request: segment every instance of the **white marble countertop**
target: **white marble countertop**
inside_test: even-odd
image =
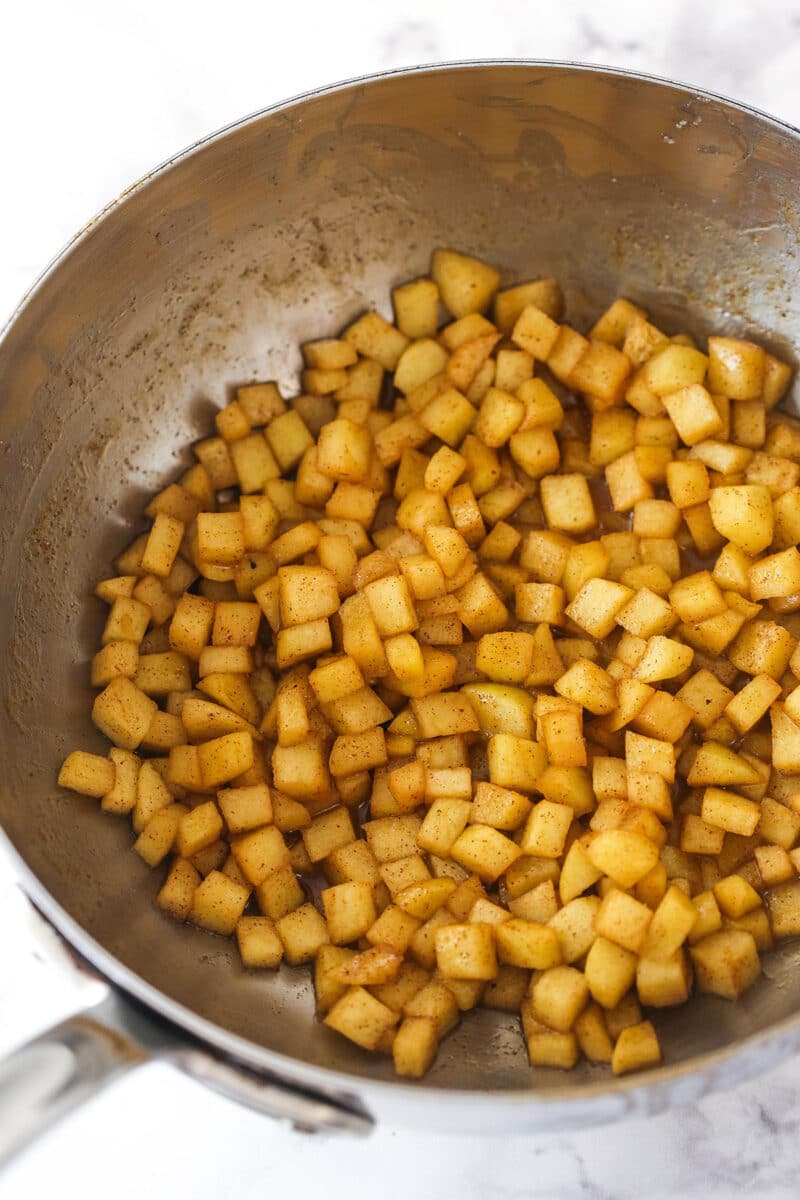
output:
[[[148,168],[198,137],[248,112],[310,87],[374,70],[439,60],[496,56],[576,59],[651,71],[732,95],[800,124],[800,3],[778,0],[562,0],[552,5],[521,0],[401,0],[308,0],[303,4],[163,0],[156,6],[130,0],[32,0],[5,7],[0,88],[5,164],[0,199],[0,314],[6,314],[54,253],[100,207]],[[485,1142],[381,1129],[368,1143],[308,1142],[211,1094],[163,1066],[136,1071],[62,1125],[9,1169],[0,1186],[4,1200],[24,1200],[58,1191],[59,1200],[191,1196],[193,1200],[285,1194],[330,1200],[376,1194],[387,1200],[461,1195],[464,1200],[515,1200],[524,1197],[595,1200],[722,1200],[747,1194],[762,1200],[793,1200],[797,1195],[800,1060],[794,1059],[760,1080],[657,1119],[565,1136],[533,1136]],[[25,902],[16,890],[10,864],[0,856],[0,908],[4,915],[4,957],[0,983],[0,1053],[82,1003],[74,982],[37,953]]]

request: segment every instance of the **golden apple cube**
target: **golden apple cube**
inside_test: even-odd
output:
[[[324,919],[312,904],[306,903],[275,922],[275,927],[282,941],[287,962],[294,966],[308,961],[316,956],[322,946],[330,941]]]
[[[544,970],[535,981],[531,990],[533,1015],[536,1019],[549,1028],[564,1034],[571,1031],[589,1000],[589,988],[583,973],[572,966],[555,966]]]
[[[661,1050],[655,1030],[651,1022],[645,1021],[628,1027],[621,1032],[614,1047],[611,1063],[613,1074],[619,1075],[657,1065],[661,1062]]]
[[[144,739],[157,711],[157,705],[129,679],[123,676],[115,676],[96,698],[92,710],[92,720],[101,732],[121,748],[133,751]]]
[[[108,758],[82,751],[73,751],[63,762],[58,778],[58,786],[98,799],[105,796],[114,788],[116,775],[115,763]]]
[[[517,917],[512,918],[494,926],[493,931],[499,959],[502,963],[522,968],[537,970],[545,970],[560,965],[563,960],[559,936],[556,930],[551,926]]]
[[[595,527],[598,519],[586,478],[579,474],[546,475],[540,482],[540,493],[546,521],[550,528],[570,533],[584,533]]]
[[[742,339],[711,336],[708,340],[709,355],[708,366],[709,387],[714,392],[728,397],[733,400],[754,400],[761,396],[763,388],[766,356],[762,347]]]
[[[598,935],[592,943],[585,961],[584,972],[589,989],[593,999],[606,1008],[614,1008],[633,984],[636,972],[637,955],[603,937]]]
[[[437,968],[443,978],[474,980],[493,979],[497,973],[497,963],[492,928],[484,924],[450,924],[437,929],[435,935],[435,947]]]
[[[620,829],[609,829],[598,834],[588,846],[587,852],[591,862],[623,888],[632,887],[654,867],[658,860],[658,847],[643,835],[630,830]]]
[[[249,897],[249,891],[217,870],[212,870],[199,885],[194,893],[188,919],[200,927],[215,933],[229,935],[234,932]]]
[[[697,910],[691,900],[680,888],[673,884],[668,888],[653,914],[641,952],[643,957],[662,962],[671,958],[690,935],[698,918]]]
[[[605,894],[595,920],[595,927],[598,934],[634,953],[639,953],[646,937],[653,915],[649,907],[625,892],[613,888]]]
[[[242,916],[236,925],[236,933],[239,951],[243,965],[250,968],[274,969],[279,966],[283,955],[283,945],[271,920],[261,916]]]
[[[427,1072],[436,1055],[439,1039],[438,1023],[431,1017],[417,1016],[407,1016],[401,1023],[395,1035],[392,1047],[393,1059],[395,1071],[400,1077],[420,1078]]]
[[[755,941],[751,933],[731,928],[710,934],[690,948],[697,986],[701,992],[709,992],[730,999],[736,999],[754,982],[762,970]]]
[[[723,537],[737,545],[748,555],[757,555],[769,546],[773,539],[774,519],[771,496],[768,489],[761,485],[737,485],[713,488],[709,498],[709,507],[714,526]]]
[[[482,312],[487,308],[499,285],[500,275],[495,269],[476,259],[446,249],[437,249],[431,258],[431,275],[439,290],[442,302],[453,316],[460,318],[470,313]]]
[[[494,882],[522,853],[520,847],[493,827],[478,825],[470,825],[462,832],[451,847],[450,856],[455,861],[487,882]]]

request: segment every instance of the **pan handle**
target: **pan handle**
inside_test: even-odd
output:
[[[81,1103],[97,1093],[118,1076],[147,1059],[146,1055],[123,1036],[93,1018],[91,1008],[58,1024],[28,1042],[0,1062],[0,1165],[4,1164],[36,1137]]]
[[[298,1131],[363,1136],[371,1132],[374,1121],[357,1103],[307,1091],[285,1081],[258,1073],[213,1054],[201,1043],[112,989],[101,1003],[58,1024],[27,1043],[0,1062],[0,1166],[66,1114],[132,1068],[152,1060],[166,1061],[219,1093],[266,1116],[285,1122]]]

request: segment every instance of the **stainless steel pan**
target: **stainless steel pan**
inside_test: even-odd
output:
[[[766,977],[736,1005],[705,998],[656,1018],[665,1049],[664,1067],[620,1082],[585,1065],[570,1075],[529,1067],[515,1019],[486,1012],[472,1014],[444,1047],[431,1074],[419,1085],[397,1082],[387,1061],[362,1053],[316,1022],[306,972],[246,973],[226,941],[169,923],[151,905],[156,880],[129,849],[129,827],[55,788],[56,767],[69,747],[101,748],[88,720],[87,664],[103,617],[86,593],[136,526],[143,499],[188,462],[184,447],[207,430],[210,416],[236,382],[275,377],[290,391],[297,383],[299,341],[335,330],[371,301],[385,307],[390,285],[425,269],[432,246],[450,244],[500,263],[509,279],[555,273],[565,282],[570,316],[576,324],[620,292],[644,304],[670,329],[750,331],[784,354],[800,337],[798,290],[800,134],[777,121],[718,98],[640,76],[564,64],[482,63],[395,73],[313,93],[249,118],[198,145],[145,178],[86,227],[27,296],[0,343],[0,820],[20,860],[25,888],[42,913],[113,988],[105,1005],[20,1051],[0,1072],[0,1143],[7,1150],[123,1068],[157,1054],[257,1107],[309,1127],[365,1131],[373,1120],[485,1132],[565,1127],[658,1110],[764,1069],[800,1045],[800,950],[790,946],[770,958]]]

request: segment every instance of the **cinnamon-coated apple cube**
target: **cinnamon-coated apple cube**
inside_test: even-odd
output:
[[[438,325],[439,291],[437,285],[432,279],[423,277],[394,288],[392,292],[392,299],[398,330],[408,338],[431,337],[435,335]]]
[[[737,669],[751,675],[765,674],[779,681],[785,673],[798,642],[789,630],[775,622],[757,619],[744,623],[728,651],[728,659]]]
[[[427,463],[424,473],[424,485],[427,489],[445,494],[453,487],[467,468],[467,460],[459,453],[447,446],[441,446]]]
[[[593,339],[606,342],[619,348],[622,347],[634,321],[643,320],[645,316],[645,312],[626,299],[619,297],[600,316],[591,330],[590,335]]]
[[[436,930],[435,939],[436,965],[440,975],[446,979],[484,980],[493,979],[497,973],[497,962],[492,929],[487,924],[448,924]]]
[[[245,495],[260,492],[269,480],[278,479],[281,474],[281,468],[263,434],[255,432],[229,444],[229,453],[237,478],[237,482],[244,500]]]
[[[573,1032],[562,1033],[551,1029],[536,1020],[533,1015],[531,1001],[526,999],[522,1008],[522,1016],[523,1032],[531,1065],[568,1070],[572,1069],[577,1062],[580,1054],[577,1038]]]
[[[127,677],[115,676],[95,699],[92,710],[92,719],[97,728],[116,745],[123,749],[134,750],[144,739],[157,711],[157,705]]]
[[[271,822],[273,815],[272,793],[265,782],[248,786],[224,789],[217,793],[217,801],[228,830],[232,834],[244,833]]]
[[[227,935],[233,934],[249,897],[248,889],[238,884],[217,870],[212,870],[197,887],[194,893],[188,918],[191,922],[211,932]]]
[[[734,1000],[753,984],[762,970],[756,944],[751,933],[731,928],[712,933],[691,947],[690,952],[698,989],[702,992],[709,992]]]
[[[265,916],[244,916],[239,919],[236,928],[237,942],[241,959],[244,966],[251,968],[274,969],[279,966],[283,955],[283,945],[272,921]]]
[[[118,596],[114,600],[106,621],[101,640],[103,645],[116,641],[129,641],[136,644],[141,643],[151,619],[151,610],[147,605],[133,597]]]
[[[800,813],[788,803],[783,803],[766,795],[761,801],[761,813],[757,828],[758,835],[769,843],[773,843],[787,850],[791,850],[800,834]]]
[[[282,670],[305,660],[316,657],[332,648],[332,637],[328,618],[321,618],[279,630],[276,636],[277,664]]]
[[[562,961],[562,954],[558,934],[552,927],[517,917],[512,918],[494,926],[493,931],[499,959],[505,964],[527,969],[544,970],[560,965]]]
[[[332,572],[323,567],[293,565],[281,567],[278,572],[280,599],[280,613],[282,627],[291,626],[314,621],[331,616],[339,608],[339,596],[336,579]]]
[[[547,358],[547,365],[552,374],[562,383],[567,384],[572,372],[589,346],[588,340],[568,325],[561,325],[558,336]]]
[[[578,1018],[589,1001],[588,985],[582,972],[571,966],[560,965],[548,968],[536,979],[531,991],[533,1015],[542,1024],[561,1033],[566,1033],[573,1029]]]
[[[587,953],[597,936],[594,923],[601,901],[596,895],[583,896],[579,894],[565,902],[563,906],[548,923],[548,928],[556,933],[563,961],[570,963],[578,961]],[[600,877],[597,872],[592,880],[583,885],[588,887]],[[580,844],[576,841],[573,846]]]
[[[613,581],[594,577],[586,582],[565,610],[567,616],[593,637],[598,638],[605,638],[611,633],[618,615],[631,598],[633,594],[631,590]]]
[[[690,787],[703,787],[711,785],[741,787],[759,783],[759,775],[748,760],[725,745],[709,740],[699,747],[687,777],[687,782]]]
[[[764,557],[751,565],[749,571],[750,598],[754,600],[788,597],[800,591],[800,553],[793,545],[782,552]]]
[[[437,249],[431,258],[431,275],[438,288],[442,302],[454,317],[461,318],[471,313],[479,313],[487,308],[498,287],[500,278],[497,270],[478,260],[446,249]]]
[[[633,510],[638,505],[653,498],[654,490],[650,481],[641,473],[636,453],[631,451],[620,456],[606,466],[605,477],[613,509],[617,512],[627,512]]]
[[[705,378],[708,362],[707,356],[690,346],[677,344],[673,342],[666,345],[649,358],[643,371],[643,378],[648,388],[659,397],[664,397],[683,388],[701,384]]]
[[[791,546],[796,544],[800,538],[800,488],[794,487],[785,493],[775,498],[773,502],[774,522],[774,541],[777,546]]]
[[[649,638],[644,656],[634,670],[634,677],[650,684],[679,676],[689,669],[694,659],[694,651],[691,647],[673,639],[661,636],[654,636]]]
[[[597,516],[593,500],[585,476],[578,474],[546,475],[540,482],[540,494],[546,522],[550,528],[570,533],[585,533],[597,524]]]
[[[681,510],[707,501],[711,492],[707,467],[698,460],[688,459],[682,461],[678,460],[670,462],[666,469],[666,481],[672,503]]]
[[[529,738],[523,738],[511,733],[495,733],[489,738],[488,753],[489,779],[501,787],[511,787],[518,791],[530,793],[536,791],[537,782],[547,766],[547,755],[544,747]]]
[[[569,384],[578,390],[598,398],[609,406],[617,403],[622,398],[627,380],[631,372],[631,362],[621,350],[605,341],[590,338],[589,345],[570,373]]]
[[[341,945],[353,942],[366,933],[376,920],[376,914],[372,886],[368,883],[351,880],[323,890],[321,896],[330,939],[333,944]]]
[[[509,838],[496,829],[482,825],[469,825],[459,836],[451,847],[450,857],[466,869],[473,872],[486,882],[494,882],[522,853],[521,849]]]
[[[761,817],[761,809],[757,803],[735,793],[711,786],[706,788],[703,794],[701,813],[702,819],[707,824],[733,834],[749,837],[754,833]]]
[[[519,844],[523,853],[543,858],[559,858],[563,853],[567,836],[574,817],[574,811],[571,806],[557,803],[544,799],[535,805],[528,818]]]
[[[198,514],[196,526],[197,532],[197,552],[202,562],[222,565],[233,565],[239,562],[245,552],[244,525],[241,513],[238,510],[234,512],[202,512]]]
[[[592,998],[605,1008],[610,1009],[615,1007],[633,984],[636,972],[637,956],[631,952],[604,937],[597,935],[589,948],[584,967],[584,973]]]
[[[711,391],[728,397],[733,400],[754,400],[761,396],[764,384],[765,353],[762,347],[742,339],[713,336],[708,339],[709,358],[708,363],[708,378]]]
[[[662,962],[657,962],[653,959],[639,959],[636,970],[636,988],[639,1001],[651,1008],[664,1008],[687,1002],[692,983],[691,968],[684,950],[676,950],[672,957]]]
[[[194,660],[199,660],[201,651],[209,642],[214,619],[215,603],[205,597],[186,593],[178,599],[169,629],[170,646]]]
[[[116,776],[115,762],[108,758],[82,751],[72,751],[63,762],[58,777],[58,786],[98,799],[107,795],[114,788]]]
[[[588,856],[594,865],[623,888],[629,888],[633,886],[654,867],[658,859],[658,847],[645,836],[632,830],[618,829],[608,829],[598,834],[587,847]]]
[[[743,485],[725,486],[712,489],[708,503],[713,524],[721,536],[734,543],[749,555],[757,555],[769,546],[773,538],[774,518],[771,495],[764,485]]]
[[[525,404],[515,396],[496,387],[490,387],[482,401],[474,422],[473,433],[485,445],[492,448],[498,448],[505,445],[522,423],[525,412]]]
[[[556,279],[548,278],[517,285],[497,293],[494,301],[493,316],[496,326],[506,335],[510,335],[520,314],[527,305],[533,305],[556,320],[560,317],[564,305],[560,287]]]
[[[213,789],[224,783],[228,782],[247,771],[253,765],[254,757],[253,738],[251,732],[237,731],[209,740],[198,747],[198,759],[204,788]]]
[[[432,803],[427,812],[418,833],[418,844],[424,850],[445,857],[449,856],[452,846],[466,827],[470,817],[472,806],[469,801],[450,798],[438,798]]]
[[[314,958],[322,946],[330,942],[327,927],[322,916],[311,903],[306,903],[275,921],[275,928],[283,944],[286,959],[289,964],[295,966]]]
[[[475,796],[469,816],[470,823],[487,825],[505,831],[517,830],[525,821],[531,810],[531,801],[523,794],[495,784],[481,781],[475,787]]]
[[[222,833],[223,823],[217,807],[213,801],[208,801],[199,805],[182,815],[176,831],[177,852],[184,858],[190,858],[195,854],[216,842]]]
[[[132,811],[136,805],[137,783],[141,763],[139,758],[129,751],[113,747],[109,752],[108,758],[114,769],[112,786],[103,794],[101,805],[103,811],[121,815]],[[81,771],[81,782],[85,784],[89,782]],[[92,779],[94,786],[99,786],[101,779]],[[61,782],[59,786],[71,786]]]
[[[261,617],[261,611],[257,603],[238,601],[220,601],[216,604],[212,632],[212,644],[218,646],[239,646],[252,647],[256,644]]]
[[[279,830],[275,826],[267,825],[239,836],[231,842],[231,849],[235,859],[243,875],[252,886],[256,887],[261,884],[274,872],[289,864],[289,851]]]
[[[520,632],[488,633],[479,639],[476,657],[476,667],[490,679],[501,682],[522,683],[526,680],[532,668],[535,643],[532,635]]]
[[[144,571],[163,578],[169,575],[183,539],[185,527],[183,522],[160,511],[156,516],[143,553],[141,566]]]
[[[398,1027],[392,1046],[392,1052],[395,1071],[400,1077],[420,1078],[425,1074],[432,1064],[437,1052],[439,1040],[439,1031],[437,1023],[433,1018],[421,1016],[406,1016]]]
[[[208,482],[213,491],[235,486],[237,482],[236,475],[226,442],[221,437],[215,437],[202,440],[193,446],[193,452],[206,473]],[[185,476],[183,480],[184,486],[188,486]]]
[[[302,830],[302,838],[307,852],[312,863],[321,861],[338,848],[349,845],[354,839],[355,835],[349,811],[341,805],[314,817],[310,826]]]
[[[633,451],[635,442],[635,413],[615,408],[594,413],[592,417],[589,453],[590,462],[596,467],[604,467],[626,454]]]
[[[586,658],[577,658],[555,684],[557,694],[575,702],[597,715],[605,715],[615,710],[617,706],[617,690],[615,682],[602,667]]]
[[[194,895],[201,882],[200,875],[188,860],[176,858],[171,865],[169,873],[156,898],[156,905],[176,920],[185,921],[189,918]]]
[[[611,1063],[613,1074],[619,1075],[657,1065],[661,1062],[662,1054],[657,1035],[651,1022],[644,1021],[628,1027],[621,1032],[614,1047]]]
[[[421,1016],[433,1019],[436,1023],[440,1038],[444,1036],[458,1024],[459,1010],[455,995],[443,980],[433,979],[417,990],[404,1005],[402,1011],[404,1016]]]
[[[317,445],[317,470],[332,479],[361,483],[369,478],[372,447],[372,440],[368,430],[345,418],[339,418],[325,425],[320,433]]]
[[[526,305],[518,315],[511,332],[511,340],[535,359],[545,362],[550,355],[558,339],[560,328],[548,313],[531,303]]]
[[[611,1063],[613,1048],[606,1024],[604,1013],[601,1007],[595,1003],[590,1003],[577,1018],[574,1025],[574,1031],[581,1053],[591,1062]]]

